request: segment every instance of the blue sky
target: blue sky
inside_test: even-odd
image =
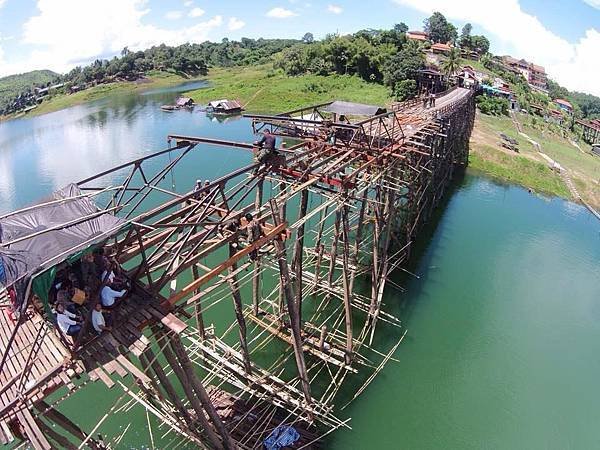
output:
[[[404,22],[412,29],[420,29],[424,18],[438,9],[460,28],[467,22],[473,23],[474,33],[483,33],[491,39],[493,53],[526,58],[545,67],[550,75],[569,88],[600,94],[596,79],[600,69],[600,0],[545,1],[541,0],[359,0],[276,0],[272,1],[210,0],[0,0],[0,76],[43,67],[62,72],[77,64],[86,63],[98,57],[111,57],[126,45],[135,50],[163,42],[170,44],[248,37],[286,37],[299,38],[309,30],[317,37],[336,32],[343,34],[366,28],[389,28],[399,22]]]

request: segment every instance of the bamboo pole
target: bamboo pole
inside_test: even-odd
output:
[[[170,339],[170,345],[181,365],[181,368],[186,379],[186,383],[184,387],[188,391],[191,387],[190,398],[193,399],[192,404],[199,402],[207,414],[220,435],[222,442],[216,441],[212,443],[218,448],[222,447],[226,450],[236,450],[237,446],[224,425],[209,397],[207,392],[195,373],[192,364],[178,335],[176,334],[171,334]],[[202,420],[205,421],[204,414],[201,412]]]
[[[342,275],[343,279],[344,299],[345,322],[346,334],[346,349],[345,360],[346,364],[350,365],[352,361],[353,332],[352,319],[352,308],[351,304],[352,296],[349,277],[350,277],[348,266],[349,254],[349,234],[348,211],[348,206],[344,203],[341,213],[342,217],[343,248],[342,253],[343,266]]]
[[[223,443],[204,414],[205,410],[202,403],[198,399],[192,387],[192,382],[189,378],[189,374],[183,368],[175,355],[168,345],[164,345],[163,350],[164,356],[179,380],[184,390],[185,394],[190,402],[196,414],[196,419],[201,425],[202,429],[215,449],[234,448],[230,446],[226,447],[228,440]],[[170,343],[178,337],[170,337]],[[161,332],[161,335],[169,338],[165,333]],[[223,440],[227,438],[222,436]]]
[[[243,311],[243,306],[238,284],[236,274],[237,267],[235,263],[228,268],[228,283],[230,287],[236,318],[238,324],[239,338],[242,353],[244,362],[244,366],[246,373],[251,374],[252,370],[248,348],[247,339],[247,329]],[[229,257],[231,258],[235,255],[236,250],[231,243],[229,246]]]
[[[289,271],[287,263],[286,252],[280,237],[274,240],[279,268],[280,280],[284,293],[287,304],[290,321],[291,325],[293,341],[293,346],[297,367],[302,388],[308,406],[312,404],[312,399],[310,387],[302,345],[300,322],[294,300]],[[273,220],[275,225],[279,225],[282,220],[277,211],[277,205],[275,200],[271,199],[270,204]]]
[[[260,258],[256,258],[254,262],[253,276],[252,281],[252,290],[253,312],[255,316],[258,316],[259,310],[259,305],[261,296],[260,293],[260,283],[261,263]],[[263,194],[264,184],[264,177],[258,182],[254,207],[255,211],[258,212],[262,205]]]
[[[302,316],[303,282],[302,278],[303,270],[303,254],[305,231],[305,222],[302,222],[298,229],[292,259],[292,271],[295,275],[295,301],[299,319],[302,323]],[[299,220],[306,215],[308,203],[308,192],[306,189],[301,192],[300,208],[298,214]]]

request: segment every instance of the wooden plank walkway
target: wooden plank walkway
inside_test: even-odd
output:
[[[62,343],[54,326],[45,322],[40,314],[31,309],[27,313],[27,317],[19,327],[12,345],[8,351],[6,363],[0,374],[0,408],[8,410],[0,417],[0,443],[7,444],[15,439],[10,429],[18,422],[34,449],[50,449],[37,422],[28,412],[29,408],[62,386],[67,386],[71,391],[76,388],[73,378],[85,371],[91,380],[101,382],[111,389],[116,384],[111,375],[124,377],[130,374],[146,386],[151,383],[147,375],[131,361],[129,354],[140,356],[150,343],[142,331],[151,324],[160,322],[177,334],[186,328],[185,323],[162,308],[158,300],[135,295],[123,302],[113,313],[113,329],[98,336],[90,332],[80,349],[74,354]],[[11,313],[7,294],[4,288],[0,293],[0,351],[4,354],[17,321]],[[77,364],[71,364],[75,360],[81,361]],[[30,392],[32,386],[36,387]]]

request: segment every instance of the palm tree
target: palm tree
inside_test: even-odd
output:
[[[456,48],[452,48],[448,54],[446,60],[443,62],[442,67],[444,73],[448,78],[456,72],[459,68],[461,60],[460,55],[460,51]]]
[[[487,52],[481,56],[479,61],[484,67],[489,69],[492,62],[492,57],[490,53],[488,52]]]

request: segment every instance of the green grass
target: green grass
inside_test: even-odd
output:
[[[520,151],[527,150],[532,150],[533,146],[523,137],[519,134],[514,124],[510,118],[505,116],[492,116],[483,114],[479,114],[479,119],[483,129],[488,133],[496,136],[498,141],[500,141],[500,132],[518,141]]]
[[[462,58],[464,59],[461,60],[463,65],[470,65],[475,71],[483,73],[492,79],[493,79],[498,76],[495,74],[490,70],[484,67],[482,63],[480,61]]]
[[[570,198],[570,194],[568,189],[560,177],[549,169],[546,164],[532,160],[528,158],[516,155],[508,155],[488,145],[478,145],[476,150],[471,152],[469,158],[469,168],[477,170],[493,177],[499,178],[527,187],[531,188],[536,191],[566,198]]]
[[[211,69],[208,78],[212,86],[187,93],[198,103],[205,104],[209,101],[224,98],[240,100],[248,111],[267,113],[272,113],[295,109],[317,103],[321,103],[332,100],[343,100],[371,104],[382,105],[391,100],[388,89],[381,85],[373,83],[368,83],[358,77],[333,75],[329,76],[307,75],[291,77],[273,69],[270,65],[222,69]]]
[[[529,170],[520,163],[512,161],[512,159],[526,159],[532,162],[538,162],[545,167],[547,163],[532,144],[518,133],[510,118],[506,117],[495,117],[478,114],[472,147],[474,155],[473,166],[487,173],[545,192],[570,198],[565,185],[556,174],[549,170],[537,172]],[[600,206],[600,159],[578,149],[563,137],[553,133],[547,129],[543,131],[523,124],[523,132],[540,144],[542,152],[563,166],[575,184],[580,195],[589,203],[596,206]],[[513,154],[502,151],[499,146],[499,133],[503,133],[516,139],[519,143],[519,154]],[[541,183],[540,176],[545,172],[556,179],[547,183]],[[555,180],[561,181],[562,188],[558,189]],[[519,120],[523,123],[523,117],[519,115]],[[581,147],[586,150],[586,146]]]

